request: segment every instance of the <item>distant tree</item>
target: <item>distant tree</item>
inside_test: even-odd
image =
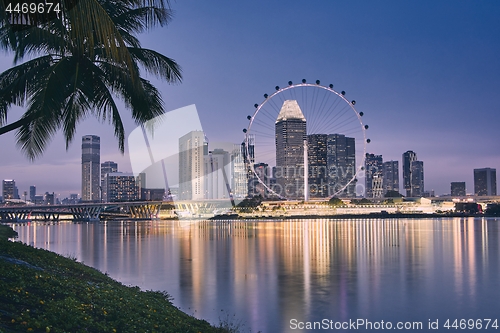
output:
[[[332,197],[328,202],[329,205],[332,206],[339,206],[343,205],[343,201],[340,199],[336,197]]]
[[[481,207],[479,204],[475,203],[465,203],[461,202],[455,204],[455,209],[456,211],[465,213],[470,214],[476,214],[481,212]]]
[[[257,195],[249,198],[246,198],[240,202],[237,206],[239,208],[255,208],[259,206],[260,205],[262,201],[262,197],[261,195]]]
[[[397,191],[391,190],[390,190],[388,191],[387,191],[384,197],[389,198],[402,197],[404,196]]]
[[[486,215],[495,216],[500,216],[500,204],[488,204],[485,213]]]
[[[372,204],[373,202],[368,199],[364,198],[362,199],[359,200],[359,202],[358,200],[356,204],[361,205]]]
[[[384,204],[389,204],[387,205],[391,204],[394,204],[394,200],[391,198],[387,199],[384,201]]]

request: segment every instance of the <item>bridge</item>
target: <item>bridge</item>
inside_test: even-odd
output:
[[[69,205],[13,205],[0,207],[0,221],[5,222],[16,222],[37,220],[50,221],[59,221],[63,216],[78,221],[97,221],[102,218],[109,219],[157,219],[158,217],[162,202],[158,201],[153,201],[141,202],[135,202],[90,203],[75,204]]]

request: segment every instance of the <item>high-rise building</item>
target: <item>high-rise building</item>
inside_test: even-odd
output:
[[[228,188],[230,175],[229,170],[230,164],[229,159],[230,157],[228,152],[221,149],[215,149],[204,157],[204,174],[203,178],[204,194],[204,199],[220,199],[229,198]]]
[[[100,137],[93,135],[87,135],[82,137],[82,201],[99,201],[100,199]]]
[[[384,195],[389,191],[395,191],[399,193],[399,165],[398,161],[387,161],[383,163],[383,189]]]
[[[480,196],[496,196],[497,194],[496,169],[492,168],[483,168],[481,169],[474,169],[474,189],[475,195]]]
[[[403,182],[407,197],[412,197],[412,181],[411,183],[412,175],[411,164],[412,162],[417,160],[417,156],[415,152],[411,151],[406,151],[408,152],[403,153],[402,161],[403,165]]]
[[[413,197],[420,197],[424,196],[424,169],[423,162],[421,161],[412,161],[411,164],[411,189],[410,196]]]
[[[107,191],[106,190],[107,196],[104,200],[108,202],[125,201],[133,201],[139,199],[139,194],[134,175],[132,174],[117,172],[112,173],[107,173],[104,180]]]
[[[34,186],[30,186],[30,201],[34,203],[35,202],[36,190],[36,186],[32,185]]]
[[[335,195],[339,197],[355,197],[356,195],[355,189],[356,185],[353,179],[356,173],[355,148],[355,139],[341,134],[329,134],[327,138],[327,160],[328,182],[328,196]],[[344,189],[341,193],[337,193],[342,189]]]
[[[107,190],[105,182],[105,176],[109,173],[113,173],[118,172],[118,168],[117,163],[111,161],[108,161],[101,163],[100,175],[101,179],[101,190],[103,202],[107,197]]]
[[[179,138],[179,198],[182,200],[200,200],[204,198],[204,186],[203,182],[204,170],[204,149],[205,137],[203,131],[192,131]]]
[[[382,155],[376,155],[367,153],[365,159],[365,198],[381,198],[383,195],[382,179],[383,173],[383,162]]]
[[[276,164],[276,188],[279,189],[279,194],[284,197],[295,199],[304,198],[304,146],[307,139],[306,130],[306,120],[296,100],[285,100],[279,113],[275,123]]]
[[[253,182],[252,187],[253,195],[259,195],[264,198],[268,196],[268,192],[267,187],[271,186],[270,185],[269,180],[269,168],[268,164],[264,163],[258,163],[254,165],[254,169],[257,176]]]
[[[451,196],[465,196],[466,194],[466,183],[464,182],[451,182]]]
[[[233,198],[245,198],[248,194],[248,186],[247,171],[245,167],[244,157],[244,153],[241,145],[235,144],[232,151],[231,156],[231,168],[232,172],[231,181],[231,187],[233,194]]]
[[[15,188],[16,190],[15,180],[3,180],[2,183],[2,194],[3,200],[4,202],[9,199],[15,199],[16,197]]]
[[[247,192],[245,196],[249,195],[249,196],[253,195],[251,188],[251,184],[255,181],[255,175],[252,169],[252,165],[254,165],[255,161],[255,134],[248,134],[246,140],[241,145],[241,153],[243,157],[243,161],[246,172],[246,185]],[[246,148],[248,143],[248,149]]]
[[[308,149],[308,171],[309,193],[310,197],[328,197],[328,182],[327,159],[327,144],[328,134],[314,134],[307,136]]]

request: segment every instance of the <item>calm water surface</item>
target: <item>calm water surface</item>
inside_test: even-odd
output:
[[[216,324],[229,315],[236,324],[239,320],[247,332],[298,332],[294,323],[331,320],[340,322],[361,319],[373,322],[423,322],[422,332],[427,331],[428,322],[438,319],[441,332],[446,319],[465,319],[498,318],[500,323],[500,260],[499,219],[473,218],[444,219],[388,219],[273,221],[251,222],[197,222],[175,221],[77,223],[34,223],[14,225],[20,240],[33,246],[72,256],[128,285],[137,285],[143,289],[165,290],[174,297],[174,304],[188,313]],[[361,325],[360,331],[373,331]]]

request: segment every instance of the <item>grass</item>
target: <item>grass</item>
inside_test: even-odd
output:
[[[8,226],[0,225],[0,291],[0,332],[174,332],[234,332],[233,326],[222,323],[216,328],[203,320],[199,320],[182,312],[172,304],[170,296],[166,292],[142,291],[137,287],[127,287],[92,268],[49,251],[34,248],[18,242],[11,242],[6,239],[15,237],[15,232]]]

